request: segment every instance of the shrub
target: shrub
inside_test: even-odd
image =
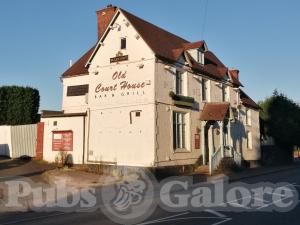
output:
[[[40,100],[39,91],[35,89],[29,87],[9,86],[0,86],[0,125],[17,125],[30,124],[38,122],[39,118],[39,114],[38,113]]]

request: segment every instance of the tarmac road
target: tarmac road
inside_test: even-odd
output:
[[[251,212],[238,212],[206,211],[197,213],[188,211],[184,212],[174,213],[167,212],[159,208],[157,208],[153,215],[141,224],[152,224],[169,225],[173,224],[184,225],[192,225],[196,224],[207,225],[217,225],[222,224],[231,225],[235,225],[239,224],[244,225],[282,225],[286,224],[291,225],[300,225],[300,205],[298,204],[293,210],[286,212],[265,212],[260,209],[255,210]],[[97,224],[106,225],[115,224],[99,210],[95,212],[67,213],[58,212],[44,213],[31,212],[15,213],[4,213],[0,214],[0,225],[16,224],[25,225],[33,224],[46,225],[50,224],[63,225],[73,224],[80,225],[90,225]],[[298,194],[300,190],[300,167],[295,167],[295,168],[275,173],[242,179],[243,182],[251,184],[259,182],[288,182],[297,190]],[[272,206],[272,201],[266,201],[265,208]]]

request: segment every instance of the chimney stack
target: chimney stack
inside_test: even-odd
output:
[[[97,16],[98,26],[98,40],[101,38],[107,28],[113,17],[114,16],[117,9],[117,7],[113,6],[110,4],[111,5],[107,5],[107,7],[96,12]]]

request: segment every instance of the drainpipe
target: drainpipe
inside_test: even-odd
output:
[[[87,117],[87,121],[88,119],[87,124],[87,137],[86,152],[87,156],[86,159],[87,157],[87,162],[88,162],[90,161],[89,156],[89,151],[90,135],[90,117],[91,111],[90,113],[90,108],[88,108],[87,113],[88,111]]]
[[[201,121],[201,141],[202,139],[201,144],[202,153],[203,161],[203,165],[206,165],[206,156],[205,141],[205,126],[206,122],[205,121]]]
[[[209,168],[210,174],[211,176],[213,171],[212,164],[213,148],[213,130],[211,126],[209,129],[208,138],[209,136],[208,140],[209,138]]]
[[[224,122],[222,121],[219,122],[220,130],[220,140],[221,154],[221,158],[224,158],[224,131],[223,133]]]
[[[230,146],[231,152],[231,157],[233,157],[234,156],[233,151],[234,151],[233,148],[232,143],[231,128],[231,122],[229,118],[228,125],[228,130],[227,128],[228,132],[228,145]]]
[[[83,151],[82,160],[82,164],[85,164],[85,155],[86,151],[85,150],[86,146],[85,142],[86,144],[86,136],[85,138],[86,132],[86,126],[85,119],[86,121],[86,116],[83,116]]]

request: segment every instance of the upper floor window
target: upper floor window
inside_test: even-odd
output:
[[[182,73],[176,70],[176,75],[175,88],[176,94],[181,95],[183,95],[183,83],[184,85],[183,75]]]
[[[123,49],[126,49],[126,38],[121,38],[121,47],[119,48]]]
[[[246,125],[252,126],[251,125],[251,121],[252,123],[251,118],[251,110],[250,109],[246,109]]]
[[[225,102],[229,102],[230,101],[229,94],[229,87],[227,87],[224,85],[222,85],[222,101]]]
[[[208,80],[204,79],[202,79],[202,101],[208,101]]]
[[[197,62],[201,64],[204,64],[204,55],[202,51],[198,50],[197,51]]]
[[[173,145],[174,149],[182,149],[186,148],[186,113],[177,112],[173,112]]]

